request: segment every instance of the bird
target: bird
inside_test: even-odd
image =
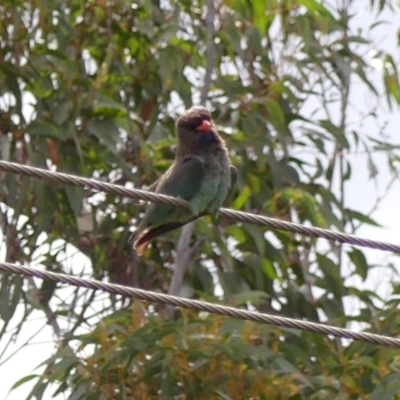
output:
[[[191,211],[169,205],[157,203],[153,203],[149,205],[142,220],[130,239],[134,248],[139,256],[143,255],[150,241],[160,235],[178,228],[206,214],[214,216],[236,183],[237,175],[236,168],[231,164],[227,147],[223,139],[219,136],[209,110],[200,106],[191,108],[176,121],[176,127],[178,142],[175,159],[169,169],[147,189],[153,192],[180,198],[188,201]]]

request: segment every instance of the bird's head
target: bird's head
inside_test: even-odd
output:
[[[221,140],[212,121],[210,112],[205,107],[193,107],[177,120],[177,127],[179,144],[184,150],[194,152],[203,150],[220,144]]]

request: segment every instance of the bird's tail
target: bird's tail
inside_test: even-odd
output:
[[[182,222],[171,222],[137,233],[136,232],[129,238],[129,243],[133,243],[133,247],[136,251],[139,256],[143,255],[150,241],[156,237],[176,229],[207,214],[206,212],[203,212],[186,220]]]

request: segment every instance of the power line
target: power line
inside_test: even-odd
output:
[[[166,204],[184,208],[190,210],[190,206],[185,200],[143,190],[135,189],[129,189],[122,186],[67,174],[63,173],[55,172],[0,160],[0,170],[6,171],[46,180],[53,182],[62,182],[70,185],[87,187],[93,190],[107,192],[135,199]],[[331,231],[326,229],[311,227],[307,227],[303,225],[271,218],[254,214],[237,211],[231,209],[221,208],[218,214],[233,221],[238,222],[251,223],[275,229],[283,230],[308,236],[316,237],[348,244],[398,253],[400,253],[400,245],[362,238],[354,235]]]
[[[400,339],[369,333],[352,331],[342,328],[290,318],[281,317],[268,314],[229,307],[212,303],[178,297],[135,288],[67,275],[25,267],[18,265],[7,263],[0,263],[0,271],[50,280],[78,287],[82,287],[95,290],[99,290],[113,294],[154,302],[172,305],[205,312],[268,324],[283,327],[290,328],[347,339],[356,340],[379,345],[400,348]]]

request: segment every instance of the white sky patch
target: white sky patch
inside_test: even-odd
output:
[[[87,49],[83,49],[82,52],[82,57],[84,64],[85,72],[89,75],[95,75],[98,70],[97,64],[95,60],[92,57]]]

